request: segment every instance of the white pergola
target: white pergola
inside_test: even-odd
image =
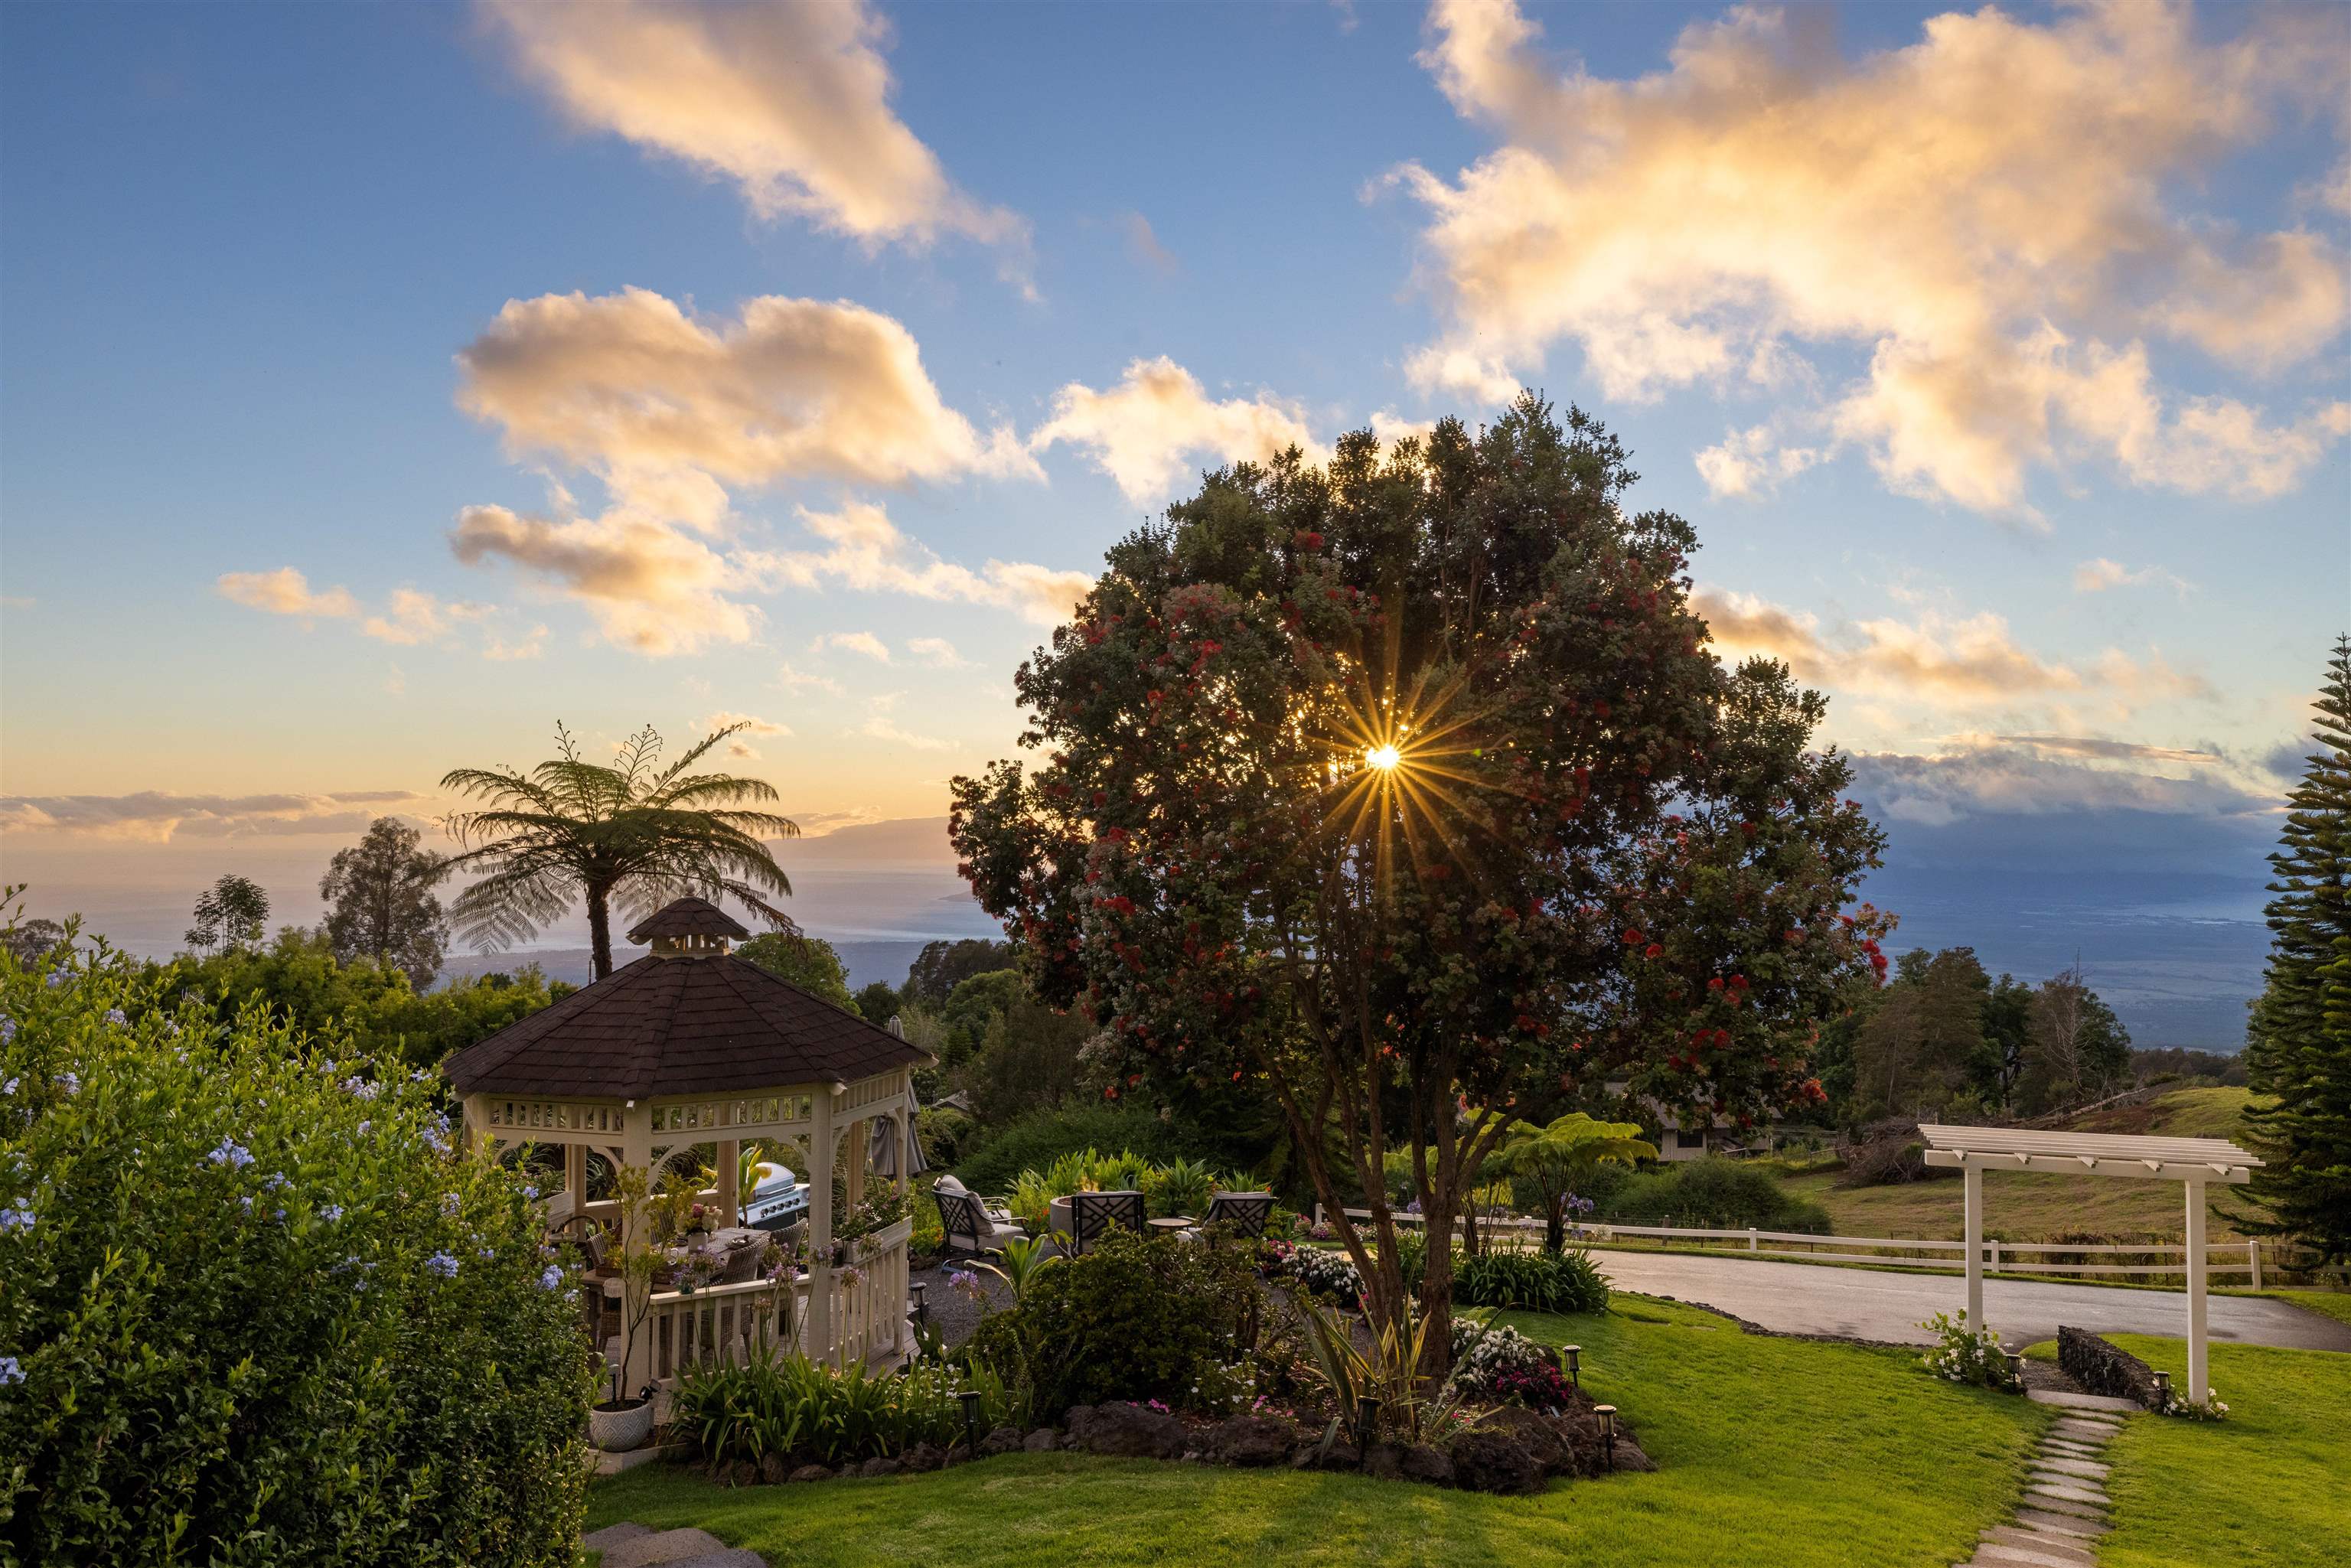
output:
[[[1988,1170],[2179,1181],[2185,1188],[2189,1332],[2189,1398],[2199,1403],[2207,1397],[2207,1295],[2206,1188],[2210,1184],[2243,1185],[2263,1162],[2228,1140],[2052,1132],[1980,1127],[1921,1125],[1927,1165],[1961,1169],[1964,1177],[1967,1318],[1971,1330],[1984,1327],[1983,1297],[1982,1175]]]

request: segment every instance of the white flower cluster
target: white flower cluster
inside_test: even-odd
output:
[[[1313,1247],[1298,1247],[1281,1263],[1281,1272],[1303,1284],[1314,1295],[1336,1298],[1345,1302],[1360,1299],[1363,1288],[1361,1277],[1353,1261],[1343,1253]]]
[[[1937,1333],[1938,1343],[1922,1357],[1922,1363],[1932,1375],[1958,1384],[2006,1386],[2010,1380],[2006,1351],[1994,1330],[1969,1330],[1964,1311],[1956,1315],[1938,1313],[1918,1325]]]
[[[1534,1378],[1552,1364],[1547,1351],[1509,1326],[1489,1326],[1470,1319],[1456,1318],[1451,1326],[1454,1365],[1449,1380],[1460,1393],[1489,1396],[1499,1392],[1504,1379]]]

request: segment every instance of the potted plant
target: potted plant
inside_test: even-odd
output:
[[[622,1351],[620,1360],[611,1365],[611,1397],[592,1406],[589,1415],[591,1444],[604,1452],[623,1452],[642,1445],[650,1435],[653,1422],[655,1387],[649,1383],[633,1397],[623,1397],[624,1381],[632,1364],[634,1341],[650,1312],[657,1259],[647,1239],[646,1178],[642,1169],[625,1168],[620,1175],[617,1196],[621,1220],[622,1252],[617,1270],[622,1284]]]

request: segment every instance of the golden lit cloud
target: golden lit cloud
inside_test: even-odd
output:
[[[691,652],[711,642],[745,643],[752,638],[758,610],[725,596],[741,583],[737,570],[726,559],[682,530],[622,515],[561,521],[521,515],[501,506],[465,507],[449,538],[454,554],[467,566],[498,559],[550,581],[588,606],[611,642],[654,656]]]
[[[145,791],[124,795],[0,796],[0,832],[60,835],[162,843],[179,837],[221,838],[360,831],[384,807],[398,805],[414,814],[425,798],[406,790],[388,789],[319,794],[282,793],[229,796]]]
[[[887,25],[864,0],[833,0],[820,5],[691,5],[615,0],[583,5],[487,0],[485,14],[510,45],[520,68],[582,127],[610,131],[737,183],[760,216],[797,215],[867,243],[926,244],[946,232],[1026,253],[1028,226],[1016,214],[974,202],[949,181],[936,155],[898,118],[890,104],[893,78],[882,54]]]
[[[1931,17],[1918,43],[1848,61],[1812,13],[1745,6],[1683,30],[1663,71],[1615,80],[1544,58],[1541,33],[1510,0],[1437,0],[1424,61],[1460,113],[1495,128],[1503,144],[1449,181],[1414,164],[1395,177],[1431,214],[1426,237],[1447,326],[1410,361],[1416,381],[1495,399],[1540,371],[1548,345],[1573,341],[1604,393],[1629,400],[1694,383],[1750,392],[1782,377],[1802,350],[1865,350],[1864,377],[1810,413],[1821,437],[1862,448],[1892,486],[1991,511],[2021,511],[2030,472],[2090,455],[2139,485],[2256,497],[2290,490],[2351,426],[2351,405],[2328,402],[2281,421],[2236,398],[2185,398],[2157,384],[2145,341],[2162,339],[2255,372],[2303,362],[2337,339],[2351,310],[2341,246],[2300,228],[2245,235],[2211,214],[2175,209],[2175,195],[2301,107],[2321,107],[2346,89],[2346,12],[2248,13],[2235,39],[2201,41],[2185,7],[2149,0],[2105,0],[2032,23],[1991,8]],[[1748,494],[1810,463],[1819,445],[1749,431],[1700,456],[1701,474],[1719,494]]]
[[[1037,452],[1064,441],[1091,450],[1095,466],[1111,476],[1131,499],[1144,500],[1165,495],[1183,478],[1187,463],[1204,456],[1218,462],[1265,461],[1295,444],[1313,462],[1327,461],[1330,450],[1314,440],[1300,408],[1261,392],[1252,398],[1210,399],[1192,372],[1165,357],[1131,361],[1118,385],[1101,392],[1073,381],[1056,394],[1053,417],[1031,434],[1028,445]]]
[[[264,572],[233,572],[222,574],[215,581],[219,593],[235,602],[273,613],[298,617],[340,619],[358,614],[358,603],[346,589],[340,587],[312,591],[303,572],[289,567]]]
[[[799,507],[799,521],[824,544],[821,549],[746,554],[745,569],[765,580],[816,589],[831,581],[859,591],[904,593],[925,599],[989,604],[1015,611],[1034,622],[1050,625],[1062,622],[1093,581],[1087,573],[990,559],[977,571],[942,560],[898,529],[880,505],[852,500],[831,513]]]

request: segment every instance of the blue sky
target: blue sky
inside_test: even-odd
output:
[[[537,757],[556,717],[592,738],[754,716],[748,757],[813,827],[938,814],[946,777],[1010,749],[1009,671],[1107,544],[1210,465],[1365,423],[1488,415],[1520,382],[1599,412],[1635,452],[1639,503],[1696,521],[1706,602],[1726,647],[1786,656],[1834,699],[1829,736],[1855,751],[1905,864],[2195,873],[2248,886],[2325,645],[2351,615],[2344,10],[2107,6],[1971,13],[1897,5],[1769,12],[1447,0],[1442,5],[737,8],[11,5],[0,14],[1,852],[57,885],[119,856],[172,904],[200,866],[308,861],[385,804],[429,819],[447,767]]]

